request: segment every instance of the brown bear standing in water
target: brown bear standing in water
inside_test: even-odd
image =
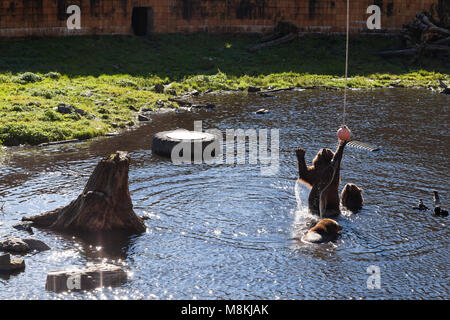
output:
[[[341,194],[341,201],[342,205],[352,212],[355,213],[361,209],[363,205],[364,201],[362,194],[362,189],[360,188],[354,184],[346,184]]]
[[[325,218],[320,221],[303,236],[302,240],[309,242],[316,243],[327,242],[335,240],[339,236],[339,231],[343,229],[337,222],[331,219]]]
[[[308,167],[305,160],[305,150],[300,148],[295,150],[297,158],[299,174],[299,181],[312,188],[311,189],[308,199],[309,210],[314,214],[320,215],[320,217],[330,217],[339,215],[340,212],[339,207],[340,202],[338,189],[340,181],[340,164],[342,159],[344,148],[348,141],[339,141],[339,146],[334,154],[331,150],[325,148],[319,151],[313,161],[313,165]]]

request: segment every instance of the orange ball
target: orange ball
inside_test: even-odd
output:
[[[344,124],[344,126],[340,128],[337,132],[337,135],[340,140],[345,141],[349,139],[350,139],[351,133],[350,129],[346,126]]]

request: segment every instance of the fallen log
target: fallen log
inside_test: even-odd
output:
[[[415,55],[418,51],[418,49],[416,48],[409,48],[411,49],[392,50],[383,51],[377,52],[374,54],[384,57],[405,56],[411,56]]]
[[[429,44],[430,45],[426,45],[425,48],[426,51],[431,51],[450,52],[450,46],[441,45]]]
[[[69,140],[58,141],[52,142],[42,143],[37,146],[41,147],[45,147],[48,146],[59,145],[71,143],[76,143],[81,141],[78,139],[71,139]]]
[[[440,39],[436,41],[433,42],[433,44],[438,45],[446,45],[446,44],[450,45],[450,37],[445,38],[441,39]]]
[[[295,87],[286,87],[288,88],[283,88],[268,90],[259,92],[259,94],[263,95],[264,94],[274,93],[276,92],[289,91],[295,89]]]
[[[89,179],[81,195],[67,206],[35,216],[27,217],[23,217],[21,221],[32,221],[34,226],[51,229],[56,231],[72,233],[77,232],[85,232],[90,233],[114,231],[123,231],[131,233],[143,233],[146,229],[145,225],[141,218],[136,215],[134,211],[129,191],[128,180],[128,174],[130,158],[127,152],[117,151],[116,153],[101,160],[97,165]]]
[[[168,100],[172,102],[174,102],[180,105],[181,106],[185,106],[195,108],[206,108],[208,109],[215,108],[215,105],[210,103],[204,104],[195,104],[191,102],[177,98],[169,98]]]
[[[263,36],[258,42],[261,43],[269,42],[277,39],[282,37],[284,35],[280,33],[271,33],[271,34]]]
[[[295,33],[291,33],[275,40],[258,44],[257,44],[253,46],[248,49],[249,52],[255,52],[262,49],[276,46],[292,41],[297,38],[297,34]]]
[[[168,98],[169,101],[178,103],[179,105],[186,106],[191,106],[192,104],[192,103],[187,101],[176,98]]]
[[[449,46],[437,45],[429,44],[431,45],[425,45],[418,47],[406,49],[381,51],[376,53],[378,55],[387,57],[392,56],[405,56],[415,55],[422,52],[450,52],[450,48]]]
[[[428,17],[424,14],[423,13],[420,17],[420,18],[428,27],[427,31],[432,31],[443,34],[444,35],[450,35],[450,30],[448,30],[444,28],[439,27],[432,23]]]
[[[397,50],[388,50],[374,53],[383,57],[397,56],[413,56],[412,63],[416,62],[427,53],[446,53],[450,52],[450,47],[446,45],[450,43],[450,31],[447,27],[446,23],[441,20],[440,22],[433,20],[433,14],[425,11],[417,15],[410,23],[404,25],[401,34],[408,48]]]

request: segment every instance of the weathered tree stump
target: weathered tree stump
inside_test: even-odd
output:
[[[84,270],[53,271],[48,273],[46,283],[46,290],[57,292],[72,290],[73,291],[84,290],[88,290],[103,287],[115,286],[123,284],[127,279],[127,274],[123,269],[117,266],[108,264],[100,264],[102,265],[91,266]]]
[[[117,151],[116,153],[101,160],[90,177],[81,195],[75,200],[65,207],[48,212],[35,216],[22,218],[23,221],[32,221],[35,226],[62,232],[85,232],[92,233],[97,232],[120,231],[124,231],[132,233],[142,233],[147,229],[141,218],[137,216],[134,212],[129,190],[128,181],[128,174],[130,158],[127,152]]]

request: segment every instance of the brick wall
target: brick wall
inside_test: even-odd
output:
[[[152,30],[159,33],[176,32],[262,32],[271,31],[278,21],[285,20],[293,22],[306,32],[341,32],[345,31],[346,7],[346,0],[0,0],[0,37],[47,36],[82,34],[132,34],[132,13],[134,7],[152,7]],[[442,0],[351,0],[351,32],[366,31],[367,7],[372,4],[378,4],[382,9],[382,27],[384,31],[393,32],[398,31],[404,23],[408,22],[419,12]],[[66,26],[67,17],[66,8],[73,3],[81,7],[81,30],[68,30]]]

